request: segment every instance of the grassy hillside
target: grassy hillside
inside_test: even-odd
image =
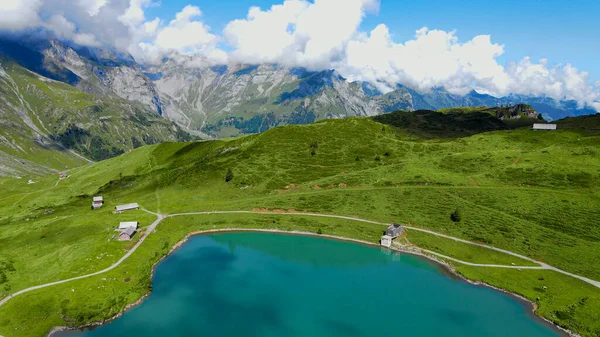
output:
[[[85,164],[85,160],[79,157],[51,139],[38,117],[23,98],[21,92],[21,88],[5,70],[0,63],[0,176],[36,176],[48,174],[52,172],[65,170]]]
[[[487,114],[501,120],[508,128],[513,129],[530,127],[535,123],[544,123],[543,117],[531,106],[526,104],[518,104],[513,106],[505,106],[487,107],[483,106],[479,107],[462,107],[442,109],[438,111],[447,114],[452,114],[456,115],[461,114]]]
[[[594,151],[600,144],[600,136],[569,130],[554,132],[536,132],[523,129],[511,130],[487,113],[445,114],[421,111],[414,113],[401,112],[369,119],[355,118],[281,127],[256,135],[233,139],[185,143],[166,143],[142,147],[121,156],[72,171],[70,177],[57,183],[54,175],[41,178],[35,188],[18,179],[1,180],[4,192],[0,199],[0,265],[4,278],[0,278],[0,298],[20,289],[100,270],[114,262],[132,245],[111,240],[112,230],[121,219],[138,219],[145,228],[154,219],[143,212],[115,216],[108,209],[120,203],[138,202],[147,209],[169,214],[218,210],[282,209],[356,216],[386,222],[402,222],[513,251],[596,280],[600,280],[600,192],[600,160]],[[0,309],[0,336],[41,336],[53,325],[76,325],[109,317],[150,290],[150,266],[190,231],[231,227],[295,229],[362,239],[376,243],[384,227],[340,220],[295,218],[273,215],[215,215],[168,218],[125,264],[105,275],[29,293],[13,299]],[[600,336],[600,290],[577,280],[551,271],[493,271],[458,267],[462,274],[511,290],[537,302],[543,316],[585,336]],[[457,258],[478,262],[512,261],[498,256],[442,242],[408,232],[408,241]],[[97,213],[89,210],[90,197],[102,193],[108,207]],[[449,216],[459,208],[463,220],[455,224]]]
[[[572,130],[581,132],[586,135],[596,135],[600,134],[600,113],[596,114],[587,116],[575,117],[571,117],[567,118],[557,121],[558,127],[564,130]]]
[[[137,103],[114,98],[101,97],[85,93],[67,84],[51,80],[29,71],[10,61],[0,58],[0,92],[4,98],[0,102],[0,110],[3,114],[0,118],[0,122],[3,126],[0,132],[0,150],[4,154],[33,161],[31,165],[23,165],[30,174],[48,173],[48,168],[63,170],[86,162],[69,154],[65,150],[73,150],[94,161],[110,158],[140,146],[166,141],[188,141],[192,138],[176,126]],[[54,162],[46,157],[49,152],[56,153]],[[36,168],[34,164],[42,165],[46,170]],[[13,170],[4,170],[11,174]]]

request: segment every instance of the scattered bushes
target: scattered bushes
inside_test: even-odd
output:
[[[228,184],[232,179],[233,181],[234,175],[231,169],[228,169],[225,176],[225,180]]]
[[[14,262],[12,261],[0,261],[0,285],[4,284],[4,283],[8,282],[8,278],[7,273],[14,272],[17,270],[14,267]]]
[[[312,143],[311,141],[310,147],[311,151],[311,155],[314,156],[316,155],[316,150],[318,150],[318,142],[314,141]]]
[[[450,218],[452,221],[456,223],[461,222],[461,214],[458,208],[451,214]]]

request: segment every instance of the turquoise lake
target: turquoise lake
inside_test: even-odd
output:
[[[555,337],[564,335],[531,313],[531,306],[515,298],[487,288],[470,285],[450,275],[437,265],[423,258],[356,244],[312,237],[257,233],[230,233],[195,237],[157,266],[151,297],[113,322],[93,330],[59,333],[60,337],[188,337],[205,336],[224,337],[265,336],[269,337],[340,336],[472,337]]]

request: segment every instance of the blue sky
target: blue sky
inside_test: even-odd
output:
[[[467,41],[477,35],[490,34],[493,42],[505,45],[505,54],[498,59],[502,63],[530,56],[536,61],[541,58],[548,58],[551,66],[558,63],[570,63],[579,69],[590,73],[591,80],[596,81],[600,80],[600,0],[594,0],[468,0],[446,1],[442,0],[414,1],[382,0],[379,13],[367,15],[361,26],[362,31],[370,31],[381,23],[387,24],[395,42],[403,42],[413,38],[415,30],[425,26],[431,29],[439,29],[447,31],[455,30],[460,41]],[[197,5],[203,12],[202,20],[211,27],[212,33],[219,34],[229,21],[246,17],[249,7],[254,6],[266,9],[283,1],[263,0],[163,0],[161,6],[147,9],[145,14],[148,18],[156,16],[168,21],[187,4]]]
[[[600,111],[600,29],[597,22],[600,17],[600,0],[431,0],[427,1],[369,0],[57,0],[15,0],[8,7],[5,0],[0,0],[0,32],[17,32],[41,28],[56,36],[83,46],[108,48],[128,53],[144,65],[159,65],[166,57],[189,67],[240,63],[249,64],[275,63],[288,67],[303,67],[313,70],[333,69],[349,81],[367,81],[386,93],[400,83],[422,91],[441,86],[455,94],[464,94],[472,90],[497,96],[512,94],[547,96],[557,99],[571,99]],[[250,7],[256,7],[251,18],[246,18]]]

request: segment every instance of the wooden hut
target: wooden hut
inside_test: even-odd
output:
[[[404,231],[404,230],[401,224],[394,223],[390,225],[389,225],[385,232],[385,235],[392,237],[390,238],[395,238],[401,235]]]

